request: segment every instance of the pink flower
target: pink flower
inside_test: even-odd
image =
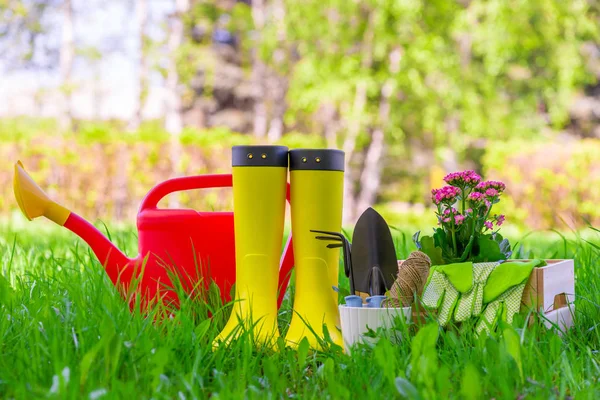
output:
[[[455,203],[457,197],[460,195],[461,191],[458,187],[446,186],[436,190],[432,190],[432,201],[437,205],[443,203],[449,205]]]
[[[467,214],[472,214],[473,211],[472,208],[468,208],[465,212]]]
[[[450,173],[444,177],[444,181],[448,184],[453,186],[462,188],[469,187],[475,187],[481,180],[481,176],[474,171],[470,170],[465,170],[467,171]]]
[[[504,223],[505,219],[505,215],[500,215],[495,218],[496,220],[496,224],[497,226],[501,226]]]
[[[487,229],[492,230],[493,228],[493,223],[490,221],[486,221],[484,224],[484,225]]]
[[[449,217],[447,218],[443,218],[442,221],[446,223],[449,223],[451,220]]]
[[[490,209],[492,204],[491,203],[490,201],[486,199],[484,202],[485,202],[486,210],[486,211],[490,211],[488,210]]]
[[[488,188],[485,192],[485,195],[489,198],[493,198],[499,195],[498,191],[496,189],[492,188]]]
[[[486,181],[478,184],[474,189],[478,191],[484,193],[489,189],[494,189],[500,194],[504,192],[506,188],[505,184],[503,182],[495,181]]]
[[[454,217],[456,226],[457,225],[461,225],[464,221],[465,217],[464,216],[459,214]]]
[[[472,192],[467,198],[470,202],[474,204],[478,204],[482,203],[485,199],[485,197],[482,193],[478,192]]]
[[[453,207],[449,208],[446,208],[443,213],[445,215],[443,216],[453,215],[457,214],[457,210]]]

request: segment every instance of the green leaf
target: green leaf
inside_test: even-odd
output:
[[[441,365],[438,369],[436,375],[436,385],[440,398],[449,398],[450,390],[451,392],[452,386],[451,373],[449,368],[445,365]]]
[[[15,296],[15,292],[10,283],[4,276],[0,274],[0,305],[4,305],[7,307],[11,307]]]
[[[499,243],[492,239],[490,235],[481,236],[478,240],[478,244],[479,252],[472,260],[474,262],[489,262],[496,261],[505,260],[506,258],[505,254],[501,251]]]
[[[469,399],[476,400],[481,398],[481,389],[480,374],[476,367],[471,363],[469,362],[463,372],[461,382],[461,394],[465,399]]]
[[[503,341],[505,348],[507,352],[515,361],[518,367],[521,380],[522,382],[524,378],[522,363],[521,354],[521,349],[520,338],[516,331],[512,327],[508,326],[503,330]]]
[[[306,359],[308,354],[309,348],[309,344],[308,340],[305,336],[300,342],[298,346],[297,352],[298,364],[299,369],[302,369],[306,363]]]
[[[419,359],[427,350],[435,348],[438,338],[439,334],[439,328],[438,323],[432,322],[421,328],[412,340],[411,345],[411,364],[416,365]]]
[[[195,330],[196,340],[200,340],[204,337],[208,330],[210,326],[210,319],[206,319],[195,328]]]
[[[449,248],[449,240],[445,231],[441,228],[436,228],[433,235],[435,245],[443,249]]]
[[[441,265],[445,264],[442,254],[442,249],[435,246],[433,237],[429,236],[424,236],[421,240],[421,251],[428,255],[431,260],[432,265]]]
[[[509,239],[504,239],[499,243],[500,249],[500,250],[505,256],[507,260],[512,254],[511,246],[508,240]]]
[[[409,399],[419,399],[421,398],[415,386],[411,382],[406,379],[398,376],[395,380],[395,385],[401,397]]]
[[[421,231],[418,231],[413,235],[412,239],[416,246],[418,250],[421,250],[422,248],[421,243],[419,239],[419,238]]]

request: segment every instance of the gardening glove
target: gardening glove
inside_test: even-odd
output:
[[[510,288],[517,285],[524,283],[528,280],[534,267],[546,265],[545,261],[538,259],[528,261],[513,261],[505,262],[498,266],[490,275],[484,288],[483,299],[484,304],[487,304],[493,301]]]
[[[454,314],[454,320],[457,322],[461,322],[465,321],[471,317],[480,315],[483,307],[483,299],[484,287],[490,275],[499,264],[498,262],[488,262],[486,263],[479,263],[473,264],[473,286],[469,291],[461,295]]]
[[[522,295],[527,282],[514,286],[499,296],[498,298],[487,305],[476,326],[476,332],[478,336],[484,331],[488,334],[494,329],[500,318],[511,325],[514,315],[519,312],[521,304]]]
[[[438,323],[442,326],[446,326],[451,318],[461,293],[469,292],[473,285],[473,264],[470,262],[466,262],[433,267],[430,273],[428,281],[422,297],[424,306],[438,311]]]
[[[521,262],[507,262],[500,265],[493,270],[488,279],[483,291],[483,303],[487,305],[476,327],[476,331],[479,335],[484,330],[488,333],[494,328],[499,318],[501,318],[508,323],[512,323],[514,314],[519,313],[523,292],[532,270],[536,267],[546,265],[543,260],[536,259],[531,261]]]

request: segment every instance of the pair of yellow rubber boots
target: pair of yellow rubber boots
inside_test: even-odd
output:
[[[215,345],[226,343],[243,332],[249,332],[255,344],[274,348],[280,335],[277,326],[277,305],[279,265],[283,236],[287,182],[288,158],[290,174],[290,199],[296,278],[293,314],[285,339],[287,345],[296,347],[305,336],[313,349],[322,349],[325,325],[332,341],[341,346],[342,338],[338,329],[339,321],[337,294],[331,287],[338,286],[339,248],[329,248],[315,238],[314,229],[339,232],[341,228],[343,193],[344,153],[338,150],[290,150],[283,146],[233,146],[232,153],[236,271],[235,301],[229,321],[215,340]]]

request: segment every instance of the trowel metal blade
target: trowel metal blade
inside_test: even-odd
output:
[[[372,208],[368,208],[359,218],[354,230],[352,242],[352,264],[355,287],[356,292],[363,292],[372,295],[384,295],[392,286],[396,278],[398,270],[394,242],[389,227],[383,217]]]

